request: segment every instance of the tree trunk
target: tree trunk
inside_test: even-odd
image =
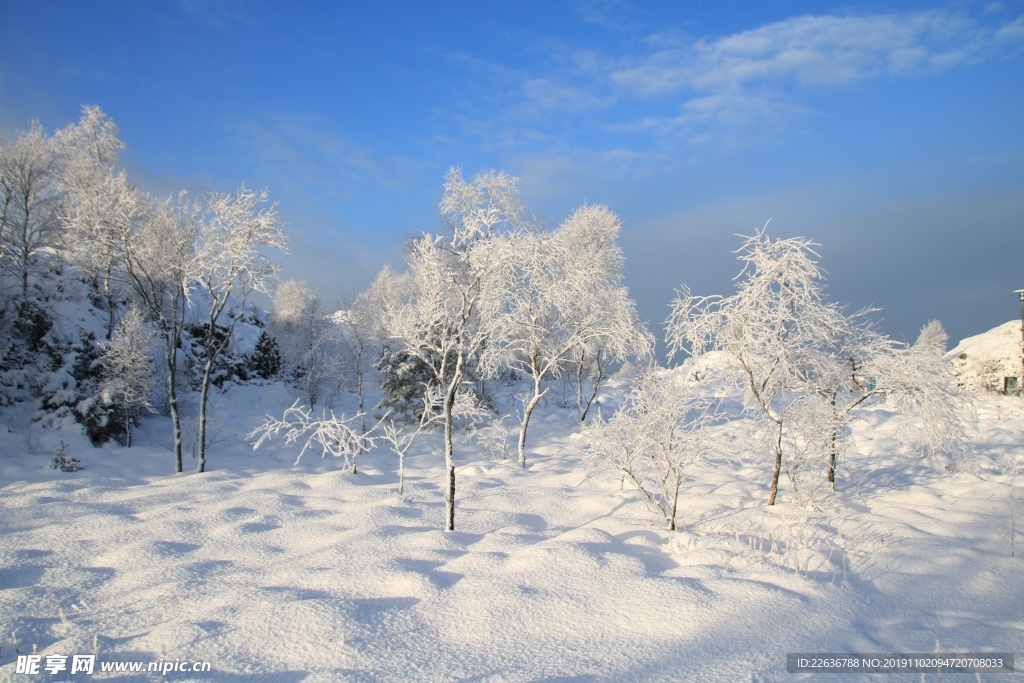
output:
[[[399,451],[399,493],[400,497],[404,495],[404,456],[405,452],[404,449]]]
[[[838,421],[838,416],[836,412],[836,400],[837,392],[834,391],[831,396],[831,405],[833,416],[833,423],[830,438],[828,458],[829,460],[828,475],[828,479],[831,489],[835,491],[835,473],[837,461],[837,438],[839,426]]]
[[[207,411],[207,406],[209,393],[209,389],[214,359],[208,355],[207,361],[205,365],[201,390],[199,420],[199,459],[197,468],[197,472],[201,473],[205,472],[206,457]]]
[[[446,531],[455,531],[455,474],[453,440],[453,409],[457,392],[461,379],[461,356],[457,362],[456,370],[447,390],[443,407],[444,413],[445,453],[446,487],[445,491],[446,513]]]
[[[835,473],[837,460],[836,443],[836,434],[834,431],[831,438],[829,457],[828,479],[830,487],[834,491],[835,489]]]
[[[361,349],[356,357],[356,371],[357,389],[358,409],[361,416],[361,432],[364,436],[367,430],[366,425],[364,403],[364,386],[363,353]]]
[[[674,532],[676,529],[676,519],[678,504],[679,491],[681,484],[681,479],[677,476],[673,493],[673,496],[670,509],[669,530]]]
[[[182,473],[182,434],[178,403],[176,381],[176,362],[168,362],[169,377],[168,379],[169,405],[172,422],[174,444],[175,472]],[[171,353],[172,357],[175,352],[172,349]]]
[[[524,415],[521,423],[518,446],[519,463],[521,467],[526,468],[526,457],[525,448],[526,438],[529,421],[533,411],[539,403],[543,396],[547,393],[547,388],[542,392],[540,391],[539,380],[535,380],[534,395],[527,404],[524,409]]]
[[[585,352],[582,352],[578,363],[576,367],[576,392],[578,413],[580,417],[581,422],[585,421],[586,410],[584,409],[583,400],[583,388],[582,384],[584,372],[583,369],[583,363],[585,356]]]
[[[104,295],[106,300],[108,316],[107,322],[106,337],[107,341],[111,341],[115,325],[115,315],[114,296],[113,291],[110,285],[112,266],[108,263],[104,280]]]
[[[28,300],[27,294],[28,290],[30,261],[30,254],[28,244],[29,238],[27,232],[29,210],[26,202],[26,214],[25,229],[22,234],[23,246],[20,250],[19,259],[22,261],[19,265],[21,269],[20,277],[21,281],[21,294],[23,303]]]
[[[778,432],[775,444],[775,462],[768,503],[769,507],[774,505],[777,497],[778,485],[783,457],[782,444],[782,422],[778,421]]]
[[[220,305],[211,315],[206,332],[206,351],[207,357],[202,382],[200,408],[200,424],[199,445],[200,451],[198,469],[199,474],[205,472],[207,440],[207,410],[209,391],[212,379],[212,374],[216,361],[220,354],[228,345],[233,334],[237,317],[233,318],[222,341],[216,342],[216,321],[224,307]]]
[[[601,358],[601,351],[598,351],[596,357],[596,366],[598,370],[597,375],[594,379],[592,390],[580,414],[580,418],[581,422],[585,422],[588,412],[594,401],[602,383],[605,378],[604,369]],[[579,378],[579,383],[580,391],[582,391],[582,373]]]
[[[679,485],[677,482],[675,492],[673,492],[672,501],[672,506],[669,512],[669,531],[676,531],[676,511],[679,507]]]

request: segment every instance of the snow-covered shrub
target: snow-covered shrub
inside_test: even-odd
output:
[[[597,418],[586,433],[586,442],[597,463],[611,468],[641,493],[644,499],[665,521],[670,530],[676,529],[682,487],[687,468],[699,462],[714,449],[713,428],[723,417],[717,411],[718,403],[706,397],[699,382],[682,369],[668,370],[654,369],[637,376],[626,401],[609,420]]]
[[[247,357],[232,352],[230,345],[230,329],[223,325],[215,324],[212,333],[208,333],[208,324],[204,322],[186,325],[184,338],[188,346],[188,356],[190,360],[192,389],[199,391],[202,387],[202,366],[207,356],[207,346],[211,339],[214,344],[224,345],[225,349],[217,355],[212,364],[210,376],[210,385],[221,389],[226,382],[246,382],[249,378],[249,365]]]
[[[274,337],[265,330],[262,330],[254,348],[252,352],[246,356],[245,363],[248,376],[267,380],[276,378],[280,373],[282,366],[282,360],[278,343]]]
[[[132,307],[121,321],[111,341],[107,346],[105,357],[107,366],[106,376],[101,383],[102,396],[104,403],[113,407],[117,418],[124,426],[124,445],[131,447],[131,429],[142,412],[151,409],[150,397],[155,375],[155,369],[152,356],[153,336],[150,330],[146,327],[140,311]]]
[[[63,472],[73,472],[82,469],[80,462],[77,458],[71,457],[67,455],[67,446],[64,441],[61,441],[58,447],[55,451],[51,463],[52,469],[58,469]]]
[[[104,349],[93,333],[79,330],[80,337],[73,342],[55,335],[47,336],[49,347],[60,361],[54,364],[52,371],[42,374],[43,381],[40,388],[41,413],[37,417],[50,424],[56,424],[68,416],[81,424],[93,444],[98,445],[113,439],[120,439],[125,433],[125,416],[103,397],[103,384],[107,376]]]
[[[509,438],[512,428],[508,421],[507,415],[480,426],[475,424],[466,432],[465,441],[475,441],[490,458],[497,460],[507,460],[513,457],[510,447]]]
[[[889,533],[872,525],[855,523],[808,511],[794,515],[788,513],[772,514],[763,513],[757,517],[742,514],[728,521],[702,521],[682,531],[672,540],[673,553],[686,556],[689,562],[706,561],[732,568],[764,567],[790,572],[806,578],[829,583],[842,583],[850,574],[861,575],[871,571],[875,556],[890,542]]]
[[[294,462],[298,463],[304,453],[311,448],[319,449],[322,457],[330,455],[344,460],[346,467],[350,467],[353,474],[357,474],[357,457],[374,447],[378,437],[375,432],[379,424],[364,432],[353,425],[359,416],[339,416],[325,409],[318,418],[297,400],[285,411],[280,419],[267,415],[264,423],[247,436],[254,441],[253,448],[257,449],[267,440],[279,434],[284,434],[286,444],[300,443],[304,444]]]

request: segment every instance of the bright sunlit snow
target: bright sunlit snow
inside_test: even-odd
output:
[[[171,475],[166,418],[147,418],[134,448],[92,447],[76,429],[40,430],[6,411],[0,465],[0,677],[14,681],[17,654],[97,654],[97,661],[210,661],[208,675],[169,674],[168,680],[257,681],[812,680],[812,674],[787,674],[787,652],[1011,652],[1024,650],[1024,547],[1010,532],[1024,520],[1021,454],[1024,447],[1024,406],[1020,398],[981,395],[970,447],[953,471],[895,447],[893,417],[880,407],[858,420],[836,493],[820,494],[820,511],[794,504],[787,485],[774,509],[765,507],[768,462],[749,452],[742,421],[729,425],[735,450],[689,469],[680,507],[680,530],[673,533],[614,472],[593,468],[581,451],[579,425],[572,413],[548,403],[534,419],[530,467],[524,470],[472,443],[459,444],[456,532],[442,532],[444,509],[439,434],[420,440],[406,459],[406,495],[398,497],[395,457],[383,448],[360,457],[360,474],[345,472],[340,462],[308,454],[293,467],[298,448],[273,441],[253,453],[244,436],[268,414],[280,415],[296,395],[278,383],[270,387],[234,386],[214,396],[210,473]],[[48,467],[61,440],[84,469],[66,474]],[[622,397],[620,379],[600,397],[605,417]],[[111,680],[164,680],[159,674],[108,675]],[[509,405],[511,388],[497,384],[498,403]],[[921,675],[886,675],[885,680],[920,681]],[[867,680],[867,675],[842,674],[835,680]]]

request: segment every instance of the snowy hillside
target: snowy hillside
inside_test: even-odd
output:
[[[952,363],[960,385],[974,391],[1003,392],[1005,378],[1020,378],[1022,369],[1021,330],[1021,321],[1010,321],[984,333],[963,340],[947,354]]]
[[[279,414],[294,398],[288,389],[235,385],[215,397],[210,473],[172,475],[165,418],[147,418],[131,450],[112,445],[96,449],[73,431],[44,433],[5,424],[0,453],[0,680],[165,680],[159,673],[99,673],[102,662],[211,662],[208,674],[170,673],[166,681],[524,681],[545,680],[786,681],[824,678],[785,672],[789,652],[1024,652],[1024,548],[1009,535],[1024,517],[1024,407],[1019,399],[983,395],[964,470],[954,474],[900,451],[892,435],[896,422],[880,408],[858,421],[837,492],[823,495],[818,513],[793,504],[787,488],[774,508],[765,507],[769,462],[743,445],[744,422],[734,423],[735,453],[694,467],[684,485],[679,531],[672,534],[616,474],[591,467],[581,452],[579,426],[572,414],[547,405],[535,418],[529,469],[489,457],[474,443],[459,444],[456,532],[445,532],[441,437],[432,433],[406,459],[406,496],[398,497],[395,457],[383,448],[362,456],[358,476],[342,470],[340,462],[308,455],[293,467],[298,448],[275,440],[254,453],[243,437],[268,413]],[[34,678],[15,673],[19,653],[97,655],[95,676],[41,675]],[[47,467],[61,438],[85,469],[65,474]],[[921,674],[885,675],[885,681],[922,681]],[[875,680],[866,675],[842,674],[831,680]],[[611,386],[603,403],[614,403],[621,386]]]

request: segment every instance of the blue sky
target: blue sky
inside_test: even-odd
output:
[[[293,254],[284,258],[285,276],[307,280],[329,302],[361,290],[384,263],[400,264],[402,238],[438,228],[436,207],[447,168],[460,165],[467,175],[496,167],[521,178],[522,199],[554,226],[583,201],[607,204],[622,217],[628,283],[644,318],[659,332],[675,288],[686,282],[697,293],[729,293],[737,268],[736,239],[769,221],[772,236],[806,235],[818,242],[832,297],[855,307],[879,306],[886,331],[910,341],[927,320],[940,318],[955,339],[983,331],[1020,314],[1012,292],[1024,284],[1024,2],[872,3],[593,0],[503,3],[263,2],[256,0],[181,0],[177,2],[35,2],[8,3],[4,11],[5,37],[0,43],[0,132],[9,137],[35,117],[51,131],[76,119],[81,104],[97,104],[117,122],[128,147],[122,159],[136,183],[155,194],[235,188],[240,183],[269,190],[290,226]]]

